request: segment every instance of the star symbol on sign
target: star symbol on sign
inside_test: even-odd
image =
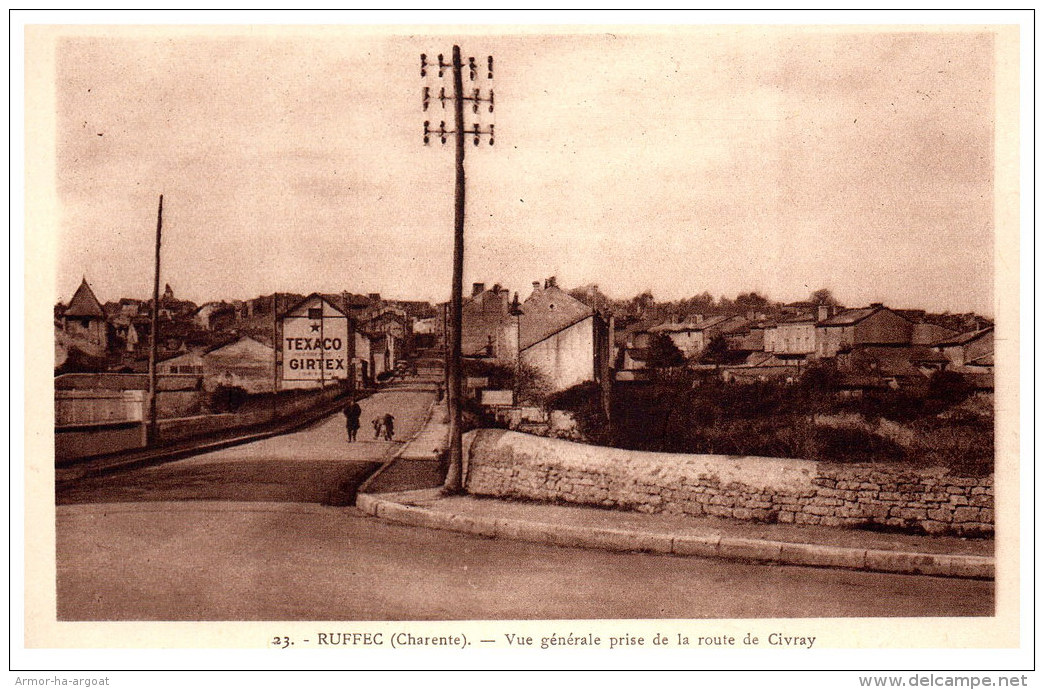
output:
[[[311,325],[311,332],[319,332],[320,330],[320,324],[316,323],[312,324]]]

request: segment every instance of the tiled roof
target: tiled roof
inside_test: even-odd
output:
[[[651,332],[670,332],[701,331],[718,325],[736,317],[733,315],[719,315],[717,316],[709,317],[699,322],[692,321],[674,322],[663,323],[648,329]]]
[[[593,309],[568,294],[556,286],[549,286],[532,294],[522,305],[522,314],[519,321],[521,330],[520,339],[523,350],[595,314]]]
[[[822,322],[820,326],[843,326],[852,325],[863,320],[882,309],[878,307],[867,307],[869,308],[852,309],[846,310],[837,315]]]
[[[986,353],[980,356],[966,361],[964,365],[990,366],[994,366],[994,353],[990,352],[991,353]]]
[[[993,331],[993,326],[975,331],[967,332],[935,343],[935,347],[962,345],[969,343]]]

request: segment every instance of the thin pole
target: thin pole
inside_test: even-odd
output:
[[[449,382],[448,403],[450,418],[449,467],[444,489],[447,493],[459,493],[463,487],[462,434],[462,298],[465,200],[464,135],[462,61],[459,45],[453,47],[453,65],[456,162],[454,247],[451,307],[451,347],[448,359]]]
[[[273,384],[271,414],[271,418],[275,420],[277,407],[276,395],[278,391],[279,373],[279,359],[278,354],[281,347],[281,342],[279,337],[278,322],[278,292],[274,292],[272,299],[272,326],[273,348]]]
[[[149,443],[155,443],[158,436],[157,374],[158,340],[158,320],[161,244],[163,200],[162,193],[159,197],[159,203],[156,232],[154,286],[151,319],[151,335],[149,369],[149,430],[148,435]]]

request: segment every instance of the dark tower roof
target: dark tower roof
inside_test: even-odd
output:
[[[64,314],[67,317],[90,317],[105,318],[105,312],[100,302],[97,298],[84,277],[83,280],[70,301],[69,305]]]

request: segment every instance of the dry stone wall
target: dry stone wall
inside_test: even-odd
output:
[[[755,521],[864,528],[892,528],[932,534],[991,535],[994,529],[994,490],[992,477],[959,477],[942,468],[917,469],[885,464],[841,464],[788,459],[640,452],[588,445],[501,430],[484,429],[468,433],[467,492],[476,495],[602,506],[643,512],[711,516]]]

